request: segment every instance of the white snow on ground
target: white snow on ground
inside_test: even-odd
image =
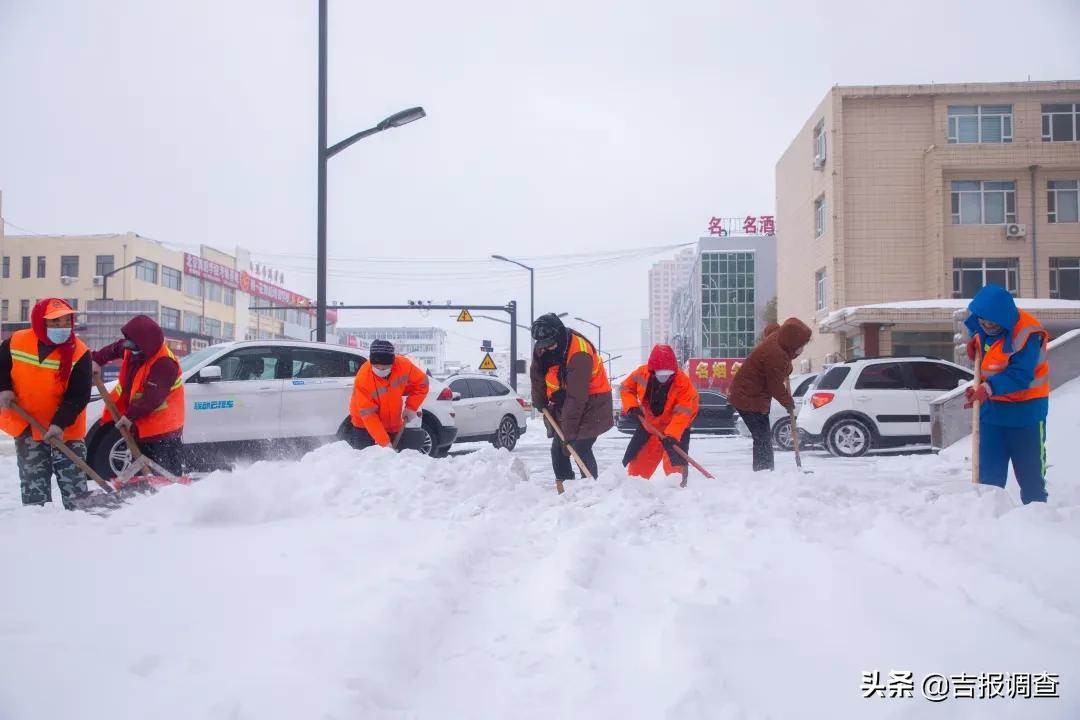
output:
[[[1080,493],[1073,468],[1080,457],[1080,385],[1056,392],[1050,422],[1050,504],[1020,507],[1014,492],[972,485],[963,447],[935,455],[873,457],[844,461],[811,452],[803,462],[814,474],[796,473],[791,455],[779,455],[775,474],[751,474],[748,443],[742,439],[694,437],[692,451],[719,479],[692,477],[690,486],[627,479],[618,464],[627,437],[611,434],[598,444],[603,472],[598,482],[574,481],[562,498],[552,492],[545,437],[534,428],[514,454],[490,449],[437,461],[373,448],[359,453],[337,443],[294,463],[265,463],[137,500],[107,518],[19,505],[14,458],[0,456],[0,720],[130,719],[577,718],[811,718],[1080,718]],[[862,672],[908,670],[915,674],[1058,673],[1062,699],[967,700],[862,699]]]

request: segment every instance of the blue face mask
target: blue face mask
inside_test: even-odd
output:
[[[65,343],[71,337],[71,328],[46,328],[47,336],[52,344],[57,345]]]

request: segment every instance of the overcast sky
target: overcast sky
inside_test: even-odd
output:
[[[578,0],[384,3],[330,0],[330,143],[409,106],[424,105],[427,119],[365,140],[331,160],[329,174],[330,299],[348,302],[398,303],[411,299],[500,304],[516,298],[528,317],[528,274],[509,265],[482,260],[493,252],[518,257],[557,256],[693,242],[712,216],[766,215],[774,210],[774,164],[831,85],[1080,78],[1080,4],[1076,0],[848,2]],[[314,296],[317,1],[305,0],[0,0],[0,180],[6,220],[39,233],[135,232],[173,244],[249,248],[286,273],[289,287]],[[638,360],[639,321],[647,315],[647,267],[657,256],[625,260],[545,259],[537,276],[537,311],[567,311],[603,324],[605,349],[628,355],[615,374]],[[352,315],[348,324],[441,322],[452,334],[450,356],[477,362],[480,338],[505,339],[501,327],[482,321],[466,327],[433,312],[431,317]]]

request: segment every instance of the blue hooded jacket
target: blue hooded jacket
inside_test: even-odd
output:
[[[985,381],[991,386],[994,395],[1004,395],[1026,389],[1032,383],[1041,353],[1043,338],[1038,335],[1032,336],[1022,349],[1012,349],[1012,335],[1019,318],[1019,313],[1012,295],[1002,286],[991,284],[981,289],[969,304],[970,317],[964,322],[972,335],[979,338],[984,353],[1004,335],[1004,350],[1012,353],[1007,369]],[[984,424],[1018,427],[1033,425],[1046,419],[1048,408],[1048,397],[1019,402],[992,401],[983,404],[979,420]],[[989,336],[979,324],[979,318],[993,322],[1003,327],[1003,334]]]

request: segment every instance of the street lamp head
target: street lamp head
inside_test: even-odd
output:
[[[509,261],[506,257],[496,254],[492,254],[491,258],[504,261]]]
[[[414,107],[394,114],[380,122],[377,126],[379,130],[384,130],[399,127],[415,121],[425,117],[426,113],[422,107]]]

